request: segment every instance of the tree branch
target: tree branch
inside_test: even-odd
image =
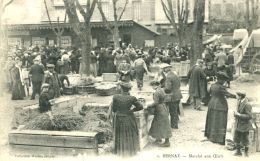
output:
[[[118,17],[117,14],[116,9],[117,11],[116,5],[118,1],[119,0],[113,0],[113,5],[114,19],[114,23],[117,23],[118,18],[116,17]]]
[[[88,9],[86,17],[86,21],[89,22],[90,22],[90,20],[92,16],[96,5],[98,1],[99,0],[93,0],[90,8]],[[88,0],[88,3],[86,4],[90,5],[90,0]]]
[[[57,35],[57,32],[54,27],[50,18],[50,17],[47,5],[46,0],[44,0],[44,3],[47,15],[49,22],[54,33]]]
[[[90,0],[87,0],[86,8],[86,12],[89,12],[90,8]]]
[[[70,24],[71,24],[74,31],[77,35],[80,35],[81,34],[80,23],[76,10],[76,8],[75,4],[73,0],[63,0],[65,6],[66,12],[68,16]]]
[[[184,24],[187,25],[189,16],[188,2],[188,0],[185,0],[186,5],[185,6],[184,19]]]
[[[161,0],[161,3],[163,7],[164,12],[167,18],[170,22],[171,24],[171,20],[172,21],[170,16],[169,13],[170,11],[169,10],[163,1],[164,0]]]
[[[106,17],[103,11],[102,6],[101,0],[99,0],[99,3],[98,1],[97,6],[101,15],[102,19],[102,20],[105,24],[106,28],[112,33],[113,33],[113,31],[111,27],[110,27]]]
[[[124,7],[118,19],[118,21],[120,21],[124,12],[125,12],[126,8],[127,5],[129,1],[127,0],[125,2],[125,3]]]
[[[9,2],[5,4],[2,10],[2,12],[3,14],[7,6],[11,4],[14,0],[10,0]]]
[[[83,17],[85,21],[86,17],[86,13],[83,8],[80,4],[78,0],[75,0],[76,6],[79,11]]]

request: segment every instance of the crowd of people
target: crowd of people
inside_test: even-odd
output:
[[[49,80],[44,78],[51,75],[44,72],[52,69],[50,73],[54,73],[58,74],[57,78],[58,83],[54,82],[55,90],[59,94],[58,89],[64,83],[59,80],[59,76],[63,77],[69,73],[80,74],[80,66],[82,59],[81,54],[82,52],[80,48],[72,47],[74,48],[66,49],[60,48],[56,46],[40,46],[36,45],[28,48],[21,48],[17,47],[10,49],[7,59],[4,65],[5,76],[9,91],[12,91],[12,100],[22,99],[26,96],[29,96],[29,89],[32,84],[33,92],[30,99],[35,99],[35,94],[39,94],[42,84]],[[104,73],[119,73],[120,77],[120,80],[132,80],[136,78],[139,89],[141,90],[143,83],[143,77],[144,73],[149,73],[149,66],[153,61],[170,63],[172,60],[177,61],[186,60],[188,57],[188,52],[182,48],[179,50],[178,46],[167,45],[167,49],[163,47],[159,48],[155,47],[155,48],[144,49],[140,48],[133,48],[131,44],[127,45],[123,44],[121,48],[115,49],[111,47],[106,48],[98,47],[93,48],[90,54],[90,70],[93,77],[101,76]],[[55,98],[60,95],[55,93]]]
[[[180,88],[181,84],[181,79],[172,69],[171,63],[189,60],[189,48],[176,45],[168,44],[167,47],[157,47],[145,49],[139,48],[134,48],[131,44],[127,45],[123,43],[121,48],[115,49],[111,47],[105,48],[101,47],[97,47],[92,50],[90,54],[90,70],[93,77],[101,76],[104,73],[118,73],[122,92],[113,96],[113,100],[111,108],[113,113],[113,122],[115,139],[114,152],[119,155],[124,156],[134,156],[139,150],[139,141],[137,125],[133,112],[141,110],[145,107],[135,97],[130,95],[130,91],[132,86],[130,82],[136,79],[138,89],[142,91],[144,74],[150,74],[150,66],[154,63],[159,63],[161,69],[159,74],[161,79],[154,80],[151,84],[155,91],[153,97],[154,102],[146,107],[154,117],[148,134],[156,139],[154,144],[161,147],[169,147],[172,134],[172,129],[178,129],[178,125],[180,109],[179,107],[182,96]],[[194,109],[201,111],[202,101],[208,108],[205,130],[205,135],[210,141],[224,145],[226,132],[228,104],[226,99],[227,97],[238,98],[241,102],[245,101],[244,105],[239,105],[237,111],[234,115],[238,121],[235,139],[237,150],[236,155],[240,155],[241,143],[245,148],[248,153],[248,129],[243,126],[240,129],[239,122],[247,122],[252,118],[250,106],[246,102],[246,93],[238,93],[237,96],[228,92],[226,88],[229,88],[235,72],[235,60],[234,55],[218,45],[207,45],[202,55],[202,59],[198,59],[196,64],[192,66],[187,74],[189,81],[189,94],[192,99]],[[42,47],[35,46],[26,50],[17,48],[13,52],[9,54],[6,62],[4,68],[9,89],[12,94],[12,100],[24,99],[25,95],[29,96],[29,88],[32,84],[33,91],[30,98],[33,100],[38,93],[39,97],[39,105],[41,113],[51,110],[49,100],[60,96],[64,87],[64,82],[66,79],[68,87],[70,84],[67,74],[71,73],[80,74],[81,53],[81,49],[77,48],[67,49],[62,49],[57,47],[41,46]],[[216,81],[209,89],[208,84],[209,81]]]

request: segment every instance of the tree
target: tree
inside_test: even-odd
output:
[[[108,21],[106,16],[103,11],[102,6],[102,0],[99,0],[98,4],[98,8],[102,17],[103,22],[105,23],[106,27],[110,32],[113,35],[114,47],[117,48],[120,46],[119,43],[119,27],[118,23],[121,19],[123,15],[125,10],[128,3],[128,0],[125,0],[124,6],[121,12],[121,13],[116,12],[118,11],[117,4],[119,0],[112,0],[113,6],[113,15],[114,21],[112,22],[112,26]]]
[[[0,0],[0,52],[3,53],[7,53],[7,36],[5,28],[2,23],[3,19],[2,21],[2,15],[4,14],[6,7],[10,5],[10,4],[14,2],[14,0],[10,0],[6,3],[4,3],[4,0]]]
[[[259,16],[258,17],[259,11],[259,0],[246,0],[246,14],[245,16],[247,27],[249,34],[251,34],[253,29],[256,29],[257,27]]]
[[[48,19],[52,29],[55,34],[57,38],[57,42],[59,47],[61,47],[61,37],[64,32],[64,28],[60,26],[59,17],[57,17],[57,24],[55,26],[53,25],[50,17],[48,8],[46,2],[46,0],[44,0],[44,3]],[[66,11],[65,13],[64,24],[66,21]]]
[[[193,10],[194,18],[193,26],[192,30],[191,47],[191,53],[190,57],[191,65],[194,65],[197,59],[200,58],[203,51],[203,29],[205,14],[205,0],[195,0],[194,11]]]
[[[97,0],[87,0],[86,6],[84,9],[83,7],[79,2],[79,0],[63,0],[65,5],[66,12],[68,16],[69,22],[71,25],[74,31],[79,38],[81,43],[82,51],[82,60],[80,66],[80,75],[81,73],[84,77],[90,75],[90,63],[91,43],[91,28],[90,21],[97,3]],[[78,9],[80,13],[84,19],[83,25],[80,21],[78,14],[77,15],[77,11]]]
[[[188,0],[181,0],[177,0],[177,9],[174,9],[173,2],[172,0],[161,0],[161,5],[162,3],[163,10],[167,18],[173,27],[176,32],[178,38],[179,46],[183,46],[185,44],[184,39],[185,41],[185,35],[188,25],[188,18],[189,14],[188,5]],[[177,15],[177,22],[175,21],[176,17]]]

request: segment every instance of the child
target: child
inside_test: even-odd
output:
[[[248,157],[248,153],[249,147],[248,149],[249,141],[249,131],[252,126],[250,121],[252,118],[252,107],[249,103],[247,98],[246,97],[246,93],[244,92],[237,92],[238,98],[238,102],[237,111],[234,112],[234,115],[236,119],[235,128],[234,140],[236,147],[236,152],[233,154],[236,156],[241,156],[242,154],[240,150],[241,150],[241,147],[245,147],[245,157]]]
[[[51,104],[49,100],[50,100],[49,93],[48,94],[49,88],[49,84],[43,84],[42,86],[41,93],[39,99],[39,110],[41,113],[46,112],[51,110]]]

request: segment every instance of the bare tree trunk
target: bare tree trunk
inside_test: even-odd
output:
[[[194,15],[194,20],[191,43],[191,53],[190,57],[191,65],[193,65],[195,64],[197,59],[200,58],[203,51],[203,29],[205,14],[204,16],[205,8],[205,0],[195,0]]]
[[[86,24],[86,26],[84,30],[84,33],[83,31],[81,36],[80,34],[79,37],[81,42],[82,52],[82,60],[80,66],[81,66],[80,69],[82,69],[78,72],[85,77],[90,76],[91,72],[90,74],[90,61],[91,45],[91,31],[90,24]]]
[[[252,32],[252,27],[250,19],[250,6],[249,8],[250,4],[249,0],[246,0],[246,15],[245,16],[246,20],[246,24],[248,32],[250,35]]]
[[[118,25],[116,24],[114,25],[113,34],[114,48],[116,49],[120,47],[119,40],[119,32]]]
[[[82,60],[80,66],[80,74],[82,74],[84,78],[86,76],[90,76],[90,62],[91,42],[91,38],[92,34],[91,33],[91,28],[90,21],[97,3],[97,0],[87,0],[86,8],[84,9],[82,5],[79,2],[79,0],[63,0],[63,1],[65,5],[67,16],[68,14],[69,21],[72,26],[72,27],[76,34],[79,38],[81,42],[82,52]],[[79,10],[80,14],[82,15],[84,19],[84,23],[82,27],[79,18],[77,14],[77,10]]]

